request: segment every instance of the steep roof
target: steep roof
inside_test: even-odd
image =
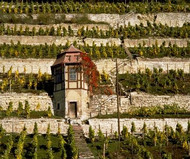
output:
[[[81,55],[79,54],[83,52],[73,46],[72,44],[69,48],[62,53],[58,55],[56,60],[52,66],[54,66],[64,63],[80,63],[80,60],[78,56],[77,58],[77,55]]]
[[[82,52],[80,50],[76,48],[72,45],[67,49],[67,50],[62,53],[75,53]]]

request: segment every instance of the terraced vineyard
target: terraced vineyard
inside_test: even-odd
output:
[[[85,158],[83,153],[89,148],[83,143],[77,148],[75,143],[83,142],[84,135],[95,158],[141,158],[146,159],[151,158],[178,159],[190,157],[190,140],[189,136],[190,128],[189,124],[190,100],[190,7],[189,0],[160,0],[150,1],[112,0],[98,1],[58,0],[54,2],[47,0],[39,1],[34,0],[30,1],[0,1],[0,8],[0,124],[0,158],[15,158],[19,159],[26,158],[55,159]],[[74,78],[73,73],[66,70],[55,70],[54,63],[56,59],[69,57],[66,53],[74,50],[77,54],[79,48],[82,63],[75,54],[77,61],[83,65],[77,71],[86,75],[76,75],[76,79],[81,81],[75,85],[82,90],[71,93],[67,92],[70,88],[74,90],[74,86],[69,87],[68,78]],[[121,122],[121,132],[112,132],[117,126],[107,127],[111,122],[104,124],[104,120],[117,117],[117,103],[119,106],[121,118],[128,120],[136,118],[138,127],[143,127],[142,130],[135,130],[134,124]],[[148,125],[148,131],[145,121],[149,119],[163,121],[171,117],[171,122],[160,125]],[[74,119],[69,116],[71,105],[76,110]],[[66,101],[69,96],[81,97],[81,103],[73,99]],[[58,95],[58,103],[54,93],[59,91],[58,87],[65,91]],[[94,117],[99,118],[95,124],[89,121]],[[87,88],[83,88],[82,82],[88,82]],[[73,123],[77,134],[75,137],[72,128]],[[40,129],[38,133],[36,120]],[[61,68],[66,66],[62,61]],[[59,83],[63,78],[65,83]],[[70,57],[69,61],[75,61]],[[120,136],[120,147],[118,140]],[[66,106],[63,107],[61,101]],[[144,120],[144,125],[140,124]],[[127,128],[132,128],[129,132]],[[81,107],[77,106],[82,103]],[[85,146],[84,150],[81,145]],[[184,125],[188,125],[187,129]]]

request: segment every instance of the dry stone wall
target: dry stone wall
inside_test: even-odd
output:
[[[24,68],[26,69],[26,73],[38,73],[39,69],[43,73],[47,72],[45,73],[51,74],[51,67],[53,64],[55,60],[56,59],[17,59],[19,58],[11,59],[6,59],[0,58],[0,71],[2,74],[3,70],[3,66],[5,66],[5,72],[7,72],[10,68],[12,65],[12,70],[14,73],[17,69],[19,72],[20,73],[24,73]]]
[[[67,130],[69,126],[70,125],[66,124],[65,119],[49,119],[45,118],[37,119],[23,119],[11,118],[13,119],[8,119],[0,120],[0,124],[2,124],[2,127],[9,133],[13,132],[20,133],[23,129],[24,125],[27,129],[27,133],[29,134],[33,133],[33,130],[35,122],[37,123],[38,127],[38,132],[41,134],[45,134],[47,130],[48,124],[50,124],[50,133],[56,134],[58,131],[58,127],[60,127],[60,132],[65,135],[67,135]],[[187,124],[189,120],[190,119],[181,119],[177,118],[176,120],[175,118],[169,119],[171,118],[165,119],[138,119],[134,118],[128,119],[130,118],[120,119],[121,127],[121,131],[123,126],[126,126],[130,132],[131,127],[131,123],[134,122],[136,127],[136,132],[140,132],[142,128],[144,123],[146,123],[148,129],[153,129],[155,125],[156,126],[157,126],[159,130],[163,131],[165,124],[172,127],[175,130],[177,122],[181,124],[184,130],[187,130]],[[82,125],[85,136],[88,136],[89,128],[90,124],[91,125],[97,135],[99,127],[101,127],[100,128],[104,134],[113,135],[114,135],[114,132],[118,130],[117,119],[113,118],[114,119],[98,119],[94,118],[96,119],[89,119],[89,125],[85,124]]]
[[[145,47],[149,47],[156,44],[157,42],[158,46],[161,46],[163,42],[165,42],[165,46],[168,47],[170,42],[173,46],[175,44],[179,47],[187,47],[187,45],[190,40],[190,39],[182,39],[166,38],[151,38],[147,39],[124,39],[124,45],[127,47],[134,47],[139,45],[140,43],[142,47],[144,43],[145,45]]]
[[[147,20],[148,21],[151,23],[163,24],[163,25],[167,24],[169,26],[177,26],[181,27],[184,23],[190,22],[190,13],[163,13],[143,14],[138,14],[134,13],[130,12],[132,13],[122,14],[124,15],[114,14],[86,14],[84,15],[88,17],[89,20],[96,22],[101,22],[106,23],[112,27],[117,28],[118,26],[122,26],[127,25],[130,23],[130,25],[135,26],[136,24],[138,25],[141,23],[145,25],[147,24]],[[65,20],[68,21],[78,18],[85,16],[83,15],[85,14],[65,14]],[[26,17],[28,16],[25,14],[24,14],[15,15],[19,18]],[[32,15],[33,19],[37,19],[37,16],[39,15],[34,14]],[[56,17],[61,17],[62,14],[56,14]]]
[[[190,111],[190,96],[188,95],[176,95],[172,96],[168,95],[154,95],[138,92],[140,93],[134,92],[132,92],[129,97],[120,96],[120,109],[121,113],[124,113],[134,109],[134,108],[143,107],[157,106],[170,105],[176,104],[181,108],[183,108],[189,111]],[[93,97],[91,101],[91,108],[90,106],[91,112],[91,117],[94,117],[98,115],[99,114],[104,114],[102,115],[108,114],[112,114],[115,112],[117,112],[117,99],[116,95],[106,96],[108,95],[98,95]]]
[[[49,105],[52,109],[53,108],[52,104],[52,100],[51,99],[48,95],[47,93],[42,93],[38,95],[37,95],[30,93],[1,93],[0,96],[0,105],[5,111],[8,108],[9,102],[13,102],[13,108],[15,111],[18,107],[18,103],[21,102],[23,103],[23,107],[26,99],[29,103],[30,107],[31,110],[44,111],[48,110]],[[37,107],[38,104],[40,104],[40,107]]]
[[[164,72],[166,72],[171,69],[178,70],[176,69],[180,69],[184,70],[185,73],[190,73],[190,59],[172,58],[159,58],[151,59],[145,58],[147,59],[141,58],[137,58],[137,60],[130,61],[126,59],[119,59],[118,61],[118,65],[119,73],[125,73],[127,72],[132,73],[136,73],[140,70],[142,72],[144,72],[146,68],[150,68],[148,69],[153,70],[153,68],[162,68]],[[102,72],[103,70],[108,73],[111,72],[115,73],[115,61],[111,59],[107,59],[105,60],[96,60],[94,61],[99,71]]]
[[[163,131],[166,124],[169,126],[170,126],[175,130],[177,123],[181,124],[184,130],[187,130],[187,126],[189,119],[171,118],[161,119],[142,119],[130,118],[126,118],[124,119],[120,119],[121,132],[124,125],[125,126],[127,127],[130,132],[131,128],[131,123],[134,122],[136,128],[136,132],[141,132],[141,130],[143,126],[144,123],[146,123],[148,129],[153,129],[155,125],[160,131]],[[115,131],[118,131],[118,126],[117,119],[113,118],[114,119],[98,119],[94,118],[96,119],[89,119],[89,123],[95,131],[96,136],[97,135],[99,128],[100,126],[100,128],[104,134],[113,135]],[[88,130],[89,126],[85,125],[84,124],[83,129],[86,135],[88,134]]]
[[[158,24],[160,23],[164,25],[166,24],[169,26],[182,26],[184,23],[189,22],[190,22],[190,13],[164,13],[146,14],[141,14],[130,13],[122,15],[116,14],[87,14],[89,20],[91,20],[97,22],[102,22],[110,24],[111,27],[117,28],[118,26],[122,26],[127,25],[130,23],[132,26],[139,25],[142,23],[145,25],[146,25],[148,20],[149,21],[152,23],[154,23],[154,22]],[[66,20],[71,20],[71,19],[79,17],[79,15],[77,14],[66,14]]]
[[[127,112],[135,108],[140,107],[159,106],[167,104],[169,105],[176,104],[182,108],[186,108],[185,109],[190,111],[190,96],[188,95],[176,95],[172,96],[168,95],[154,95],[138,92],[140,93],[134,92],[132,92],[129,97],[120,96],[120,101],[121,105],[120,110],[122,113]],[[53,110],[53,106],[51,98],[45,93],[43,94],[37,95],[29,93],[1,93],[0,96],[0,107],[1,105],[4,110],[6,110],[9,104],[9,102],[13,102],[13,109],[17,109],[19,104],[17,103],[22,102],[24,106],[25,100],[28,100],[30,105],[31,110],[47,110],[50,105]],[[106,96],[108,95],[94,95],[92,99],[91,100],[90,106],[87,110],[85,110],[89,112],[91,117],[97,116],[99,114],[111,114],[115,112],[117,112],[117,100],[116,95]],[[39,108],[37,107],[38,103],[41,104]]]
[[[185,73],[190,73],[190,59],[172,58],[162,58],[148,59],[138,58],[138,59],[131,62],[129,60],[125,59],[118,59],[119,74],[120,73],[124,73],[128,72],[131,73],[135,73],[139,71],[144,72],[146,68],[148,68],[153,71],[153,68],[162,68],[164,72],[167,72],[167,70],[174,69],[183,69]],[[38,73],[39,69],[40,69],[42,73],[46,73],[51,74],[51,67],[56,59],[20,59],[16,58],[14,59],[12,58],[8,59],[0,58],[0,73],[4,72],[3,71],[3,66],[5,66],[5,72],[6,72],[10,69],[11,65],[14,73],[17,69],[20,73],[24,73],[24,68],[26,68],[26,73]],[[113,72],[114,74],[115,70],[115,63],[114,59],[104,59],[100,60],[94,60],[95,63],[99,72],[101,73],[104,71],[108,73]]]
[[[50,133],[56,134],[58,131],[58,127],[60,127],[60,132],[65,135],[67,134],[67,130],[69,126],[70,125],[65,124],[65,119],[50,119],[46,118],[36,119],[23,119],[11,118],[13,119],[8,119],[0,120],[0,124],[2,124],[2,126],[8,133],[13,132],[20,133],[23,129],[24,125],[25,126],[27,130],[27,133],[31,134],[32,132],[33,134],[33,130],[35,122],[37,123],[38,127],[38,132],[42,134],[45,134],[47,131],[48,124],[50,124]]]

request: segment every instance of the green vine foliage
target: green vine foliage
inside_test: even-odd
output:
[[[12,14],[10,13],[19,14],[23,14],[21,13],[30,14],[38,14],[40,13],[44,14],[57,13],[91,13],[95,14],[104,13],[109,13],[114,14],[112,13],[122,14],[130,12],[141,13],[145,13],[166,12],[188,12],[190,11],[188,3],[171,3],[171,0],[166,3],[154,2],[155,1],[141,3],[143,2],[128,3],[118,2],[113,3],[107,2],[88,2],[86,1],[82,2],[66,1],[46,3],[40,3],[36,2],[32,1],[34,2],[16,3],[11,2],[9,3],[5,2],[1,2],[0,6],[0,11],[1,13],[5,13]]]
[[[9,91],[9,88],[11,84],[12,91],[19,92],[28,92],[39,93],[45,91],[46,91],[51,94],[53,91],[50,86],[52,85],[51,76],[46,73],[42,74],[40,72],[37,74],[30,74],[20,73],[17,71],[14,72],[16,73],[12,73],[11,68],[7,73],[1,74],[0,75],[0,76],[2,80],[0,83],[0,88],[1,92],[5,92]],[[20,114],[21,114],[23,108],[22,107],[21,102],[17,113]]]
[[[128,73],[119,75],[119,80],[123,85],[126,89],[126,91],[141,91],[154,94],[161,94],[159,95],[168,94],[177,94],[175,93],[184,94],[189,94],[190,92],[190,84],[189,82],[190,78],[190,74],[185,74],[183,70],[180,69],[176,71],[177,70],[168,70],[168,73],[163,73],[163,70],[161,69],[154,68],[154,71],[151,71],[147,68],[145,73],[141,73],[140,70],[138,73],[134,74],[130,74]]]
[[[88,29],[88,28],[84,29],[84,27],[83,27],[79,29],[78,30],[76,35],[70,25],[68,28],[62,27],[61,26],[48,28],[49,27],[43,28],[41,27],[37,30],[34,26],[31,30],[27,25],[24,29],[21,24],[18,28],[16,24],[15,23],[14,27],[10,27],[8,24],[5,28],[5,24],[0,25],[0,35],[15,35],[36,36],[63,36],[61,37],[68,36],[74,36],[92,38],[120,38],[122,39],[127,38],[131,38],[135,39],[153,37],[164,37],[185,38],[189,38],[190,36],[190,24],[188,23],[183,23],[185,24],[181,27],[170,27],[167,25],[153,23],[153,24],[148,21],[147,22],[146,26],[142,24],[133,26],[132,27],[130,23],[126,26],[121,26],[115,29],[111,27],[107,30],[103,30],[97,27],[93,27],[92,29]]]
[[[50,45],[44,44],[46,45],[23,45],[19,42],[16,44],[0,44],[0,57],[5,58],[56,58],[57,55],[63,51],[61,50],[66,50],[70,44],[68,41],[65,45],[56,45],[54,44]],[[170,57],[189,58],[190,56],[190,43],[188,43],[187,47],[179,47],[175,44],[171,46],[171,42],[167,48],[164,41],[159,48],[157,43],[153,45],[150,47],[146,47],[142,45],[139,44],[139,47],[129,48],[129,50],[134,57],[137,56],[149,58],[155,58]],[[101,45],[100,47],[99,47],[94,44],[92,46],[86,45],[83,46],[79,45],[78,46],[76,42],[72,43],[81,50],[88,53],[88,54],[91,58],[92,59],[100,59],[115,58],[119,58],[123,59],[128,57],[123,47],[114,45],[111,46],[107,44],[106,46]]]

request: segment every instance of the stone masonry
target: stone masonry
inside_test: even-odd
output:
[[[60,127],[61,133],[65,135],[67,134],[67,130],[69,126],[70,125],[66,124],[64,119],[49,119],[45,118],[35,119],[19,119],[13,118],[11,119],[6,119],[0,120],[0,124],[2,124],[2,126],[8,133],[13,132],[20,133],[23,129],[24,125],[27,129],[27,131],[30,135],[33,131],[33,130],[35,122],[37,123],[39,133],[44,134],[45,134],[47,130],[48,124],[50,124],[50,132],[54,134],[58,133],[58,127]],[[176,118],[156,119],[150,119],[124,118],[126,119],[121,119],[121,131],[123,127],[124,126],[128,126],[127,127],[130,132],[131,127],[131,123],[134,122],[136,127],[136,132],[140,132],[142,128],[144,123],[146,123],[148,129],[153,129],[156,125],[159,130],[163,130],[165,125],[166,124],[171,127],[175,130],[177,122],[181,124],[184,130],[187,130],[187,126],[189,119]],[[83,131],[85,136],[88,136],[89,126],[91,125],[94,130],[95,128],[95,132],[97,136],[97,133],[99,128],[99,126],[104,134],[113,135],[116,130],[117,132],[117,119],[114,118],[110,119],[99,119],[95,118],[93,119],[89,119],[89,124],[82,124]]]
[[[187,127],[189,119],[187,118],[181,119],[183,118],[174,118],[156,119],[146,119],[128,118],[123,118],[125,119],[120,119],[121,132],[123,128],[123,126],[126,126],[130,132],[131,128],[131,123],[134,122],[136,128],[136,132],[141,132],[143,125],[145,122],[147,126],[147,129],[153,129],[155,125],[160,131],[163,131],[166,124],[170,127],[170,126],[175,130],[177,123],[181,124],[184,130],[187,130]],[[114,131],[118,131],[117,119],[116,118],[104,119],[99,119],[95,118],[93,119],[89,119],[89,123],[95,131],[96,135],[98,132],[99,126],[100,128],[105,135],[107,131],[108,136],[109,135],[114,135]],[[89,126],[87,125],[83,125],[83,129],[86,134],[84,135],[88,135],[88,130]]]
[[[140,71],[144,72],[146,68],[148,68],[152,71],[154,67],[160,69],[158,68],[162,68],[164,72],[167,72],[167,70],[174,69],[183,69],[185,73],[189,73],[190,71],[190,59],[172,58],[160,58],[150,59],[146,58],[146,59],[141,58],[137,58],[137,60],[133,60],[132,62],[126,59],[118,59],[119,74],[120,73],[127,73],[125,72],[134,73]],[[18,69],[19,73],[23,73],[24,71],[24,66],[26,69],[26,73],[35,73],[37,74],[39,70],[40,69],[42,73],[46,73],[51,74],[51,70],[50,67],[56,59],[14,59],[12,58],[8,59],[0,58],[0,73],[4,72],[3,71],[3,66],[5,66],[5,72],[6,72],[10,69],[11,65],[14,73]],[[99,72],[101,73],[104,71],[108,73],[109,75],[109,72],[115,72],[115,61],[111,59],[103,59],[99,60],[94,60],[95,63]]]
[[[9,132],[13,132],[20,133],[23,129],[24,125],[26,128],[28,133],[31,134],[33,131],[34,126],[35,122],[37,123],[38,127],[38,129],[39,133],[44,134],[48,131],[47,130],[48,124],[50,124],[50,132],[56,134],[58,131],[58,127],[60,127],[60,132],[66,135],[67,134],[67,130],[69,126],[69,125],[65,123],[65,119],[50,119],[46,118],[34,119],[22,119],[12,118],[10,119],[6,119],[0,120],[0,124],[2,124],[2,126],[9,134]]]
[[[44,111],[48,110],[49,105],[52,109],[52,102],[51,98],[46,94],[48,93],[42,93],[38,95],[37,95],[30,93],[1,93],[0,96],[0,105],[5,111],[8,108],[9,102],[13,102],[13,108],[15,111],[18,107],[18,103],[22,101],[23,107],[26,99],[29,103],[30,107],[31,110]],[[36,106],[39,104],[39,107]]]

